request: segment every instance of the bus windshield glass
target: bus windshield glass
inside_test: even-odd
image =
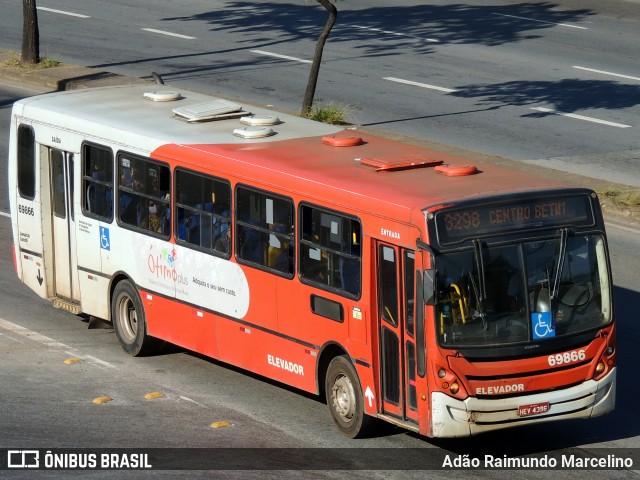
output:
[[[436,320],[439,339],[442,346],[459,347],[492,347],[542,341],[577,333],[605,325],[611,320],[611,296],[604,240],[600,235],[572,235],[561,229],[561,235],[556,238],[494,246],[479,240],[473,241],[473,249],[437,255],[438,291]]]

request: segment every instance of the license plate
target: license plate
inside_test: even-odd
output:
[[[519,406],[518,409],[518,416],[523,417],[541,414],[548,412],[550,408],[549,402],[541,402],[543,403],[538,403]]]

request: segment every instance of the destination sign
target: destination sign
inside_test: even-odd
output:
[[[590,198],[586,195],[577,195],[573,196],[553,197],[542,199],[531,199],[495,204],[488,204],[459,207],[438,211],[435,216],[438,239],[441,244],[455,243],[463,240],[491,234],[504,233],[515,230],[537,228],[545,228],[561,226],[590,226],[594,224],[594,218]]]

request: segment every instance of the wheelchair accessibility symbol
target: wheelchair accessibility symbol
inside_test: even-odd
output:
[[[105,227],[100,227],[100,241],[101,249],[110,250],[110,244],[109,229]]]
[[[546,338],[555,337],[555,326],[552,321],[551,312],[535,312],[537,313],[532,313],[531,318],[533,334],[533,339],[541,339]]]

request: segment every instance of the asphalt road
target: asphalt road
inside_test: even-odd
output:
[[[473,0],[461,2],[402,0],[392,2],[351,0],[339,3],[339,18],[325,50],[316,97],[317,104],[336,103],[349,106],[351,122],[447,144],[634,186],[640,186],[640,78],[638,46],[639,26],[638,3],[630,0],[530,2]],[[57,0],[40,5],[41,54],[70,63],[90,66],[126,75],[148,77],[153,70],[162,74],[167,81],[286,110],[299,110],[308,75],[309,63],[326,12],[315,3],[293,0],[208,2],[195,0],[176,2],[112,2]],[[19,1],[0,0],[2,8],[0,48],[20,50],[22,14]]]
[[[326,50],[317,99],[321,102],[334,101],[351,105],[354,122],[530,162],[637,185],[639,180],[637,2],[494,2],[488,7],[485,2],[394,2],[348,0],[340,3],[340,21]],[[6,182],[0,182],[0,406],[0,447],[166,447],[353,448],[354,443],[336,435],[325,406],[316,399],[183,351],[144,359],[131,359],[122,352],[111,330],[100,324],[88,324],[37,299],[15,279],[11,259]],[[300,1],[234,2],[95,2],[58,1],[40,5],[42,55],[127,75],[146,76],[155,69],[169,81],[292,110],[298,109],[307,76],[310,56],[323,13]],[[490,445],[504,452],[534,453],[564,449],[590,452],[595,448],[638,448],[640,421],[635,400],[640,393],[633,354],[640,336],[637,319],[639,232],[627,225],[609,227],[614,274],[620,370],[617,411],[594,421],[530,427],[466,440],[430,441],[392,428],[356,444],[362,448],[432,449],[463,455]],[[342,472],[205,472],[152,472],[153,477],[225,478],[344,477]],[[19,2],[0,0],[0,49],[19,49],[21,18]],[[14,86],[0,90],[0,157],[6,158],[8,105],[27,92]],[[569,478],[629,478],[630,472],[569,471],[561,474]],[[393,478],[436,478],[443,472],[395,472]],[[514,472],[473,471],[480,478],[513,478]],[[522,478],[555,478],[558,472],[517,472]],[[388,477],[387,472],[348,472],[356,478]],[[112,472],[93,472],[90,478],[116,478]],[[470,471],[446,472],[450,478],[467,478]],[[91,400],[106,395],[114,400],[95,406]],[[161,391],[166,397],[147,401],[145,394]],[[211,423],[227,421],[230,426],[213,430]],[[33,474],[12,473],[12,478],[34,478]],[[69,358],[81,358],[80,363],[64,364]],[[6,178],[6,164],[1,164],[0,177]],[[140,471],[130,478],[152,476]],[[388,77],[420,84],[401,83]]]
[[[544,452],[577,452],[583,455],[599,455],[604,447],[616,452],[630,448],[637,453],[640,425],[636,402],[640,388],[635,380],[634,355],[640,334],[636,319],[640,294],[638,290],[640,261],[636,255],[628,255],[640,248],[640,232],[627,225],[608,227],[614,273],[620,371],[616,412],[594,420],[525,427],[467,439],[431,440],[388,426],[369,439],[354,441],[341,437],[333,427],[326,406],[316,398],[188,352],[174,350],[149,358],[129,358],[121,349],[109,324],[87,321],[60,310],[39,299],[17,280],[13,271],[6,185],[0,195],[0,385],[0,448],[162,448],[166,449],[193,448],[210,449],[200,455],[220,455],[219,448],[259,448],[246,458],[247,471],[230,470],[127,472],[130,478],[174,478],[182,476],[190,478],[343,478],[346,472],[333,470],[336,463],[363,457],[372,448],[392,449],[393,461],[384,467],[396,478],[440,478],[442,470],[399,470],[398,465],[415,455],[456,457],[488,450],[505,455],[540,454]],[[6,141],[11,100],[33,93],[14,86],[0,88],[0,156],[6,159]],[[250,470],[267,455],[291,455],[295,448],[302,448],[300,456],[289,457],[288,471]],[[576,469],[561,473],[571,479],[629,478],[638,471],[584,471]],[[329,450],[325,470],[303,470],[311,465],[304,456],[317,447]],[[381,470],[379,463],[373,471],[347,471],[352,478],[388,478],[390,473]],[[474,470],[473,475],[479,478],[513,478],[514,471]],[[557,478],[558,471],[518,471],[522,478]],[[120,478],[117,471],[85,472],[88,478]],[[450,478],[468,478],[469,470],[446,472]],[[32,472],[10,472],[11,478],[34,478]],[[93,400],[106,396],[113,399],[97,406]],[[62,476],[68,472],[47,472],[47,479]],[[0,164],[0,177],[6,177],[6,164]],[[162,398],[144,397],[160,391]]]

